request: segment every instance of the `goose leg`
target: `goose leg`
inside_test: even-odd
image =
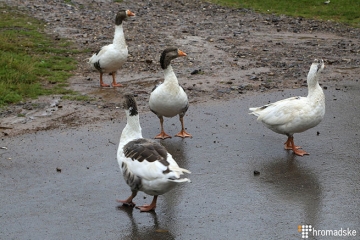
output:
[[[132,191],[132,193],[130,197],[128,199],[124,200],[117,200],[117,202],[122,203],[127,206],[133,207],[136,205],[134,204],[136,203],[132,202],[133,198],[135,198],[137,194],[137,191]]]
[[[163,125],[163,121],[164,121],[162,116],[159,116],[160,123],[161,127],[161,131],[160,134],[156,135],[155,138],[156,139],[162,139],[171,138],[171,136],[165,133],[164,130]]]
[[[155,195],[153,198],[153,200],[150,205],[137,206],[136,208],[140,209],[141,212],[147,212],[155,209],[156,207],[157,197],[159,197]]]
[[[110,85],[104,83],[103,80],[103,74],[104,73],[100,72],[100,86],[103,87],[109,87]]]
[[[116,72],[112,72],[112,76],[113,80],[112,85],[114,87],[123,87],[123,85],[116,82],[115,75],[116,77]]]
[[[287,140],[284,144],[285,144],[284,148],[287,150],[293,150],[292,143],[293,145],[293,136],[289,136]],[[301,147],[299,146],[293,146],[297,149],[301,149]]]
[[[184,126],[183,120],[183,116],[181,115],[180,114],[180,119],[179,117],[181,124],[182,128],[180,132],[174,136],[185,138],[188,137],[192,138],[192,135],[186,132]]]
[[[291,139],[290,135],[287,140],[284,144],[285,146],[283,147],[287,150],[292,150]]]
[[[291,149],[296,155],[302,156],[304,155],[308,155],[310,154],[305,151],[300,149],[302,147],[294,145],[293,136],[290,136],[285,144],[286,144],[285,147],[285,149],[287,149],[286,147],[290,147],[291,146],[290,150]]]

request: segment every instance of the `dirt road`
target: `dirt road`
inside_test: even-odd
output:
[[[324,58],[327,68],[322,77],[322,86],[336,86],[339,81],[358,81],[360,73],[360,30],[347,27],[340,24],[280,16],[259,14],[247,9],[231,9],[196,0],[160,1],[134,1],[126,0],[119,3],[103,0],[86,1],[82,0],[73,0],[68,4],[63,1],[30,0],[26,1],[12,0],[1,0],[0,4],[15,6],[46,23],[46,31],[55,39],[67,38],[74,42],[79,49],[89,49],[94,52],[104,45],[111,43],[114,30],[114,16],[119,9],[130,9],[137,15],[123,24],[130,55],[126,64],[117,74],[119,81],[126,87],[117,89],[99,87],[98,74],[88,66],[87,60],[93,53],[78,56],[79,65],[70,81],[70,88],[92,97],[93,101],[77,102],[61,100],[59,96],[43,97],[36,100],[31,100],[2,110],[0,129],[3,135],[13,135],[47,129],[72,127],[93,122],[113,119],[118,117],[119,95],[128,91],[136,94],[142,112],[148,111],[148,100],[149,94],[154,85],[163,78],[163,73],[158,63],[161,51],[168,46],[176,46],[187,53],[188,57],[175,60],[172,64],[180,83],[187,91],[191,104],[209,101],[224,101],[244,95],[261,92],[305,87],[306,75],[313,59]],[[105,76],[106,82],[110,82],[112,76]]]

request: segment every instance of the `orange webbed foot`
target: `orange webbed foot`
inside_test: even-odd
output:
[[[293,151],[296,155],[301,156],[308,155],[310,154],[306,152],[306,151],[298,149],[296,149],[294,150],[293,148]]]
[[[146,212],[150,211],[155,210],[156,206],[157,198],[156,194],[153,199],[153,200],[150,205],[145,205],[137,207],[136,208],[140,209],[141,212]]]
[[[290,145],[285,144],[284,149],[289,150],[293,150],[293,147]],[[294,146],[295,149],[300,149],[303,147],[299,146]]]
[[[289,138],[288,136],[288,140],[285,143],[285,149],[290,150],[292,150],[296,155],[300,156],[309,155],[306,151],[302,150],[300,150],[301,148],[300,146],[296,146],[294,143],[293,138],[291,135]]]
[[[174,135],[177,137],[186,138],[187,137],[192,138],[192,135],[188,133],[184,130],[181,130],[178,134]]]
[[[136,204],[133,202],[128,200],[128,199],[126,200],[115,200],[118,202],[123,204],[124,206],[135,207]]]
[[[284,144],[285,146],[283,147],[287,150],[301,149],[303,147],[297,146],[295,145],[293,139],[292,135],[290,138],[289,136],[287,140]]]
[[[136,208],[140,210],[142,212],[148,212],[154,210],[155,210],[156,206],[155,204],[155,206],[151,205],[145,205],[141,206],[137,206]]]
[[[172,137],[164,132],[162,132],[154,137],[156,138],[154,139],[163,139],[170,138]]]
[[[112,83],[112,86],[115,87],[125,87],[121,84],[117,83]]]

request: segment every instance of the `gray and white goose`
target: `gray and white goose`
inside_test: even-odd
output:
[[[324,67],[324,61],[315,59],[311,66],[307,76],[308,94],[306,97],[293,97],[285,99],[259,107],[249,109],[251,114],[257,116],[257,120],[263,123],[268,128],[277,133],[287,135],[288,139],[285,143],[285,149],[294,151],[293,152],[297,155],[301,156],[309,154],[305,151],[300,149],[301,147],[294,145],[293,134],[303,132],[318,125],[323,119],[325,112],[325,97],[323,91],[318,82],[319,76]]]
[[[131,16],[135,16],[136,15],[129,10],[120,10],[117,14],[115,20],[115,31],[113,41],[113,43],[102,47],[102,48],[89,59],[89,64],[97,70],[100,74],[100,87],[109,87],[110,85],[103,83],[103,73],[111,73],[113,81],[112,84],[113,87],[122,87],[123,85],[116,82],[116,71],[121,68],[126,61],[128,56],[128,49],[126,43],[122,24],[124,20]]]
[[[142,191],[150,195],[154,196],[150,205],[145,205],[138,207],[141,211],[150,211],[156,208],[157,197],[169,191],[179,184],[191,181],[187,178],[180,177],[185,173],[191,173],[187,169],[180,168],[166,148],[154,140],[143,138],[142,135],[137,106],[135,99],[131,94],[125,94],[124,107],[126,113],[127,121],[126,125],[122,132],[117,153],[117,159],[123,176],[126,182],[130,187],[132,192],[131,196],[124,200],[116,200],[124,205],[135,206],[132,200],[137,195],[138,191]]]
[[[179,84],[176,76],[171,65],[171,60],[182,56],[186,56],[186,53],[174,47],[169,47],[164,50],[160,58],[160,64],[164,72],[164,82],[156,86],[151,92],[149,102],[150,110],[155,113],[158,117],[160,121],[161,132],[154,137],[158,139],[162,139],[171,138],[171,136],[165,133],[163,125],[163,117],[167,117],[170,118],[178,115],[181,123],[181,130],[176,136],[184,138],[188,137],[192,137],[192,135],[186,132],[185,129],[183,119],[186,112],[188,110],[189,104],[187,95],[184,90]]]

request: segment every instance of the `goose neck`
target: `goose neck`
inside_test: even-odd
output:
[[[165,78],[164,82],[167,82],[178,83],[177,77],[176,76],[171,65],[169,65],[164,71],[164,80]]]
[[[126,43],[122,24],[118,25],[116,25],[115,28],[115,32],[113,42],[114,45],[118,45],[122,47],[126,47]]]

